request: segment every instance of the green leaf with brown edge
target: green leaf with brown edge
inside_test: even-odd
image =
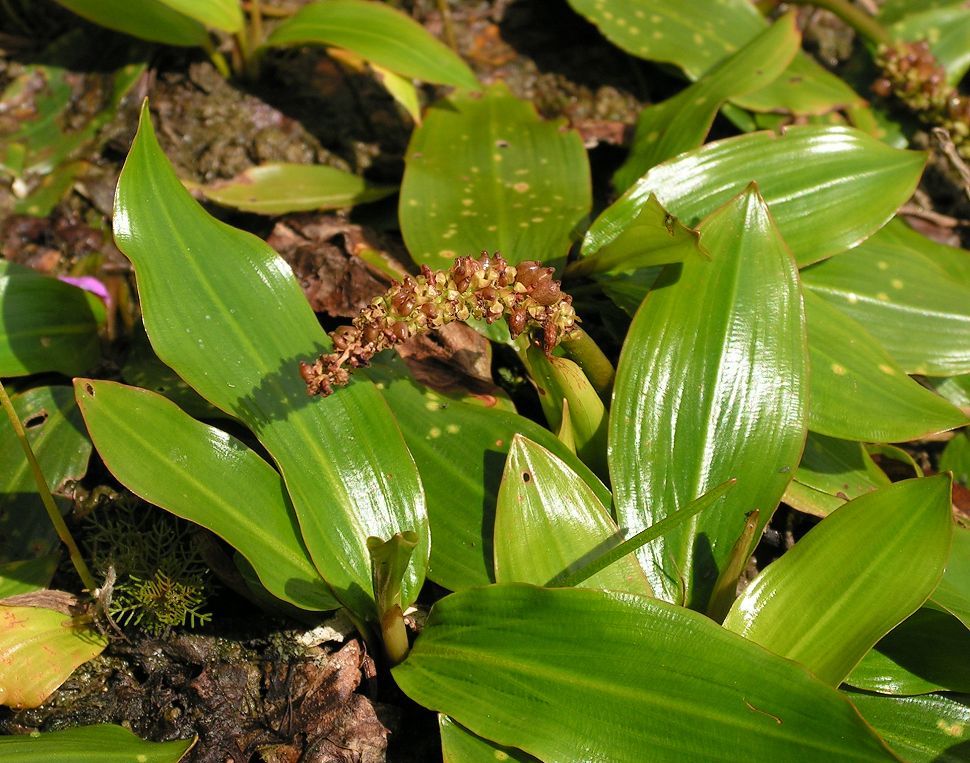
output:
[[[134,760],[140,763],[178,763],[195,744],[196,738],[158,742],[142,740],[125,727],[105,724],[54,731],[2,737],[0,741],[0,756],[21,763],[130,763]]]
[[[667,100],[647,107],[640,112],[630,152],[625,162],[613,176],[613,186],[619,191],[625,190],[650,168],[672,157],[702,144],[721,106],[730,99],[758,90],[776,79],[786,68],[800,48],[801,36],[795,25],[795,14],[788,14],[741,46],[739,50],[718,62],[692,84]]]
[[[251,429],[279,466],[295,509],[303,538],[316,567],[343,604],[365,619],[375,615],[366,537],[389,537],[398,531],[415,530],[420,538],[404,588],[406,604],[412,603],[424,579],[430,541],[422,489],[416,468],[392,415],[373,384],[360,377],[325,400],[308,398],[298,364],[329,349],[329,342],[286,263],[261,240],[211,218],[181,185],[158,146],[145,105],[139,129],[120,178],[113,221],[116,242],[134,264],[146,330],[160,359],[213,404],[238,418]]]
[[[663,208],[652,194],[640,209],[635,219],[621,231],[618,236],[602,247],[570,263],[564,272],[567,278],[595,274],[612,274],[679,262],[693,256],[708,257],[700,246],[697,231],[685,226]]]
[[[236,34],[243,30],[244,22],[241,3],[237,0],[175,0],[159,0],[163,5],[208,27],[218,29],[231,34]]]
[[[476,77],[461,58],[409,16],[383,3],[364,0],[327,0],[307,4],[272,31],[263,46],[270,47],[315,44],[344,48],[393,72],[433,83],[475,89],[480,87]]]
[[[943,577],[931,597],[930,603],[947,611],[959,619],[970,630],[970,529],[958,525],[953,527],[953,543]]]
[[[136,4],[125,0],[55,0],[62,6],[93,23],[143,39],[175,46],[207,46],[209,42],[208,32],[202,24],[170,7],[162,0],[140,0]]]
[[[756,188],[752,187],[706,219],[699,228],[703,247],[712,255],[709,263],[694,258],[666,269],[635,315],[619,359],[610,418],[609,459],[618,524],[630,533],[638,531],[679,510],[695,498],[728,479],[738,480],[717,511],[697,517],[688,526],[644,547],[638,556],[658,597],[705,610],[711,590],[751,510],[761,510],[759,532],[769,520],[798,463],[805,436],[807,393],[807,350],[795,265]]]
[[[65,386],[33,387],[11,399],[52,495],[59,496],[69,493],[68,484],[81,479],[87,471],[91,447],[70,387]],[[3,416],[0,422],[0,564],[48,554],[59,548],[59,540],[44,509],[33,474],[7,417]],[[61,510],[66,511],[72,503],[68,498],[60,498]]]
[[[892,695],[919,695],[941,690],[970,692],[970,664],[965,657],[970,650],[970,632],[959,620],[948,613],[928,607],[922,607],[888,633],[870,650],[845,678],[844,683],[858,689]]]
[[[495,576],[498,583],[522,582],[545,586],[560,574],[573,572],[622,541],[623,535],[605,507],[587,485],[561,460],[546,449],[517,434],[509,452],[499,493],[495,522]],[[581,583],[583,587],[626,592],[643,596],[652,596],[652,590],[635,557],[631,554]]]
[[[966,424],[968,418],[949,402],[912,380],[864,327],[810,290],[804,290],[803,297],[808,333],[812,372],[810,377],[811,403],[809,410],[809,427],[813,431],[833,437],[880,442],[908,441]]]
[[[804,270],[802,276],[804,286],[832,304],[866,328],[882,345],[907,373],[946,376],[970,372],[970,287],[956,282],[919,251],[897,243],[892,234],[886,238],[879,232],[853,250]]]
[[[54,371],[68,376],[84,372],[96,365],[100,358],[100,347],[97,331],[99,317],[104,317],[103,305],[80,288],[11,263],[4,263],[0,268],[0,376],[7,377]]]
[[[813,432],[809,432],[802,458],[793,478],[784,495],[784,502],[800,511],[821,517],[826,516],[841,505],[854,498],[889,484],[890,480],[874,462],[860,442],[830,437]]]
[[[924,153],[896,150],[853,128],[810,125],[790,128],[781,135],[770,132],[758,132],[713,142],[654,167],[596,219],[583,240],[583,254],[594,252],[617,238],[634,220],[653,194],[662,206],[689,228],[756,181],[781,234],[801,267],[826,258],[858,244],[877,231],[912,194],[927,158]]]
[[[99,655],[107,645],[107,638],[96,631],[88,618],[66,614],[67,607],[78,603],[72,595],[57,591],[45,591],[26,594],[0,601],[0,704],[16,709],[38,707],[69,677],[77,667]],[[32,597],[32,603],[27,603],[28,597]]]
[[[448,716],[438,713],[438,722],[441,741],[443,763],[492,763],[509,760],[519,763],[538,763],[537,759],[520,750],[495,744],[469,731]]]
[[[547,429],[524,417],[496,406],[495,401],[484,400],[485,405],[477,405],[447,397],[412,381],[400,359],[378,357],[366,373],[376,382],[399,423],[419,469],[424,486],[434,543],[428,573],[429,579],[453,591],[493,582],[493,530],[496,502],[505,461],[515,435],[521,434],[547,449],[579,475],[601,503],[609,506],[612,496],[597,477]]]
[[[408,696],[426,707],[446,713],[474,733],[501,745],[517,747],[543,760],[639,762],[647,757],[654,763],[736,759],[739,749],[747,761],[810,760],[891,760],[895,759],[843,698],[791,661],[781,659],[726,631],[703,615],[644,597],[579,588],[547,589],[517,583],[472,589],[437,601],[407,660],[391,671],[397,683]]]
[[[748,0],[725,0],[715,3],[702,0],[569,0],[571,6],[594,23],[611,42],[631,54],[648,60],[672,63],[681,68],[693,81],[762,32],[768,22]],[[760,90],[733,96],[732,101],[740,106],[757,111],[789,111],[802,114],[823,113],[861,102],[861,98],[842,80],[827,71],[804,53],[799,52],[782,75]]]
[[[253,167],[231,179],[219,181],[196,187],[207,199],[221,205],[259,214],[278,215],[302,211],[338,209],[381,199],[395,192],[396,188],[387,186],[371,186],[361,177],[329,166],[273,163]]]
[[[514,97],[503,83],[497,83],[482,95],[458,94],[434,104],[426,113],[424,124],[415,130],[408,148],[400,197],[399,216],[402,234],[413,259],[434,269],[449,267],[456,255],[475,255],[482,250],[499,251],[513,265],[525,260],[538,260],[555,265],[562,261],[591,207],[591,184],[588,157],[578,132],[565,129],[564,121],[542,121],[531,103]]]
[[[951,542],[950,478],[941,476],[901,481],[850,501],[825,518],[785,554],[762,571],[733,606],[723,625],[783,657],[802,663],[824,682],[837,686],[872,647],[895,626],[919,608],[935,588],[943,572]]]
[[[909,697],[895,697],[844,691],[845,695],[894,751],[910,763],[965,763],[970,746],[970,695],[932,695]]]
[[[279,598],[303,609],[322,611],[340,607],[313,565],[300,534],[299,526],[280,474],[237,438],[193,419],[166,398],[152,392],[107,381],[75,379],[75,391],[87,428],[105,465],[122,484],[148,502],[210,530],[246,557],[268,591]]]

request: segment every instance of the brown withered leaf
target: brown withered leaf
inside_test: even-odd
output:
[[[417,381],[435,390],[447,393],[468,392],[479,395],[490,395],[503,394],[493,382],[491,375],[491,355],[489,342],[471,327],[461,323],[450,323],[439,330],[428,334],[415,336],[396,348]]]
[[[340,317],[352,317],[374,297],[384,292],[391,284],[391,278],[355,255],[362,247],[382,251],[384,247],[370,232],[335,215],[300,215],[276,224],[268,242],[291,266],[313,310]]]

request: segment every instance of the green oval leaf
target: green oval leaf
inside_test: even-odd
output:
[[[299,519],[302,535],[315,565],[342,602],[363,617],[372,617],[374,604],[366,542],[368,536],[389,537],[400,531],[417,531],[420,543],[405,583],[405,606],[412,602],[423,582],[430,542],[422,489],[414,463],[391,413],[372,383],[361,377],[326,399],[309,399],[299,372],[298,361],[315,357],[330,344],[287,265],[262,241],[211,218],[180,184],[156,142],[145,105],[137,135],[120,178],[113,221],[117,245],[134,262],[146,330],[159,357],[210,402],[240,419],[250,427],[278,464]]]
[[[948,696],[934,695],[914,697],[893,697],[846,691],[845,696],[855,705],[864,718],[897,753],[910,763],[964,763],[967,759],[967,751],[970,746],[970,697],[963,695]]]
[[[857,498],[836,510],[800,540],[790,551],[764,569],[735,603],[724,622],[724,626],[782,656],[801,662],[823,681],[837,686],[873,645],[926,600],[942,575],[952,536],[949,477],[939,476],[898,482]]]
[[[329,166],[276,163],[257,166],[245,171],[231,180],[225,180],[198,187],[199,191],[209,200],[221,205],[259,214],[278,215],[300,211],[338,209],[377,200],[394,193],[395,187],[372,186],[359,176]]]
[[[761,509],[760,530],[771,516],[797,464],[805,436],[806,394],[806,348],[795,266],[756,189],[749,190],[709,217],[700,227],[702,245],[712,255],[709,263],[695,258],[666,270],[644,301],[632,322],[618,365],[610,422],[609,459],[618,523],[628,534],[642,529],[677,511],[702,493],[733,477],[738,482],[717,509],[641,549],[640,558],[657,596],[702,609],[751,509]]]
[[[0,602],[0,704],[15,708],[31,708],[39,706],[69,677],[77,667],[101,653],[107,645],[107,639],[92,628],[90,618],[76,617],[41,606],[26,606],[11,604],[19,599],[15,598]],[[60,592],[48,592],[48,594],[59,594],[61,599],[76,602],[73,598]]]
[[[796,664],[778,658],[729,633],[702,615],[639,596],[582,589],[547,589],[517,584],[467,590],[438,601],[407,659],[391,671],[399,686],[415,701],[449,715],[471,731],[501,745],[515,746],[545,761],[710,761],[743,751],[744,760],[893,760],[892,755],[864,724],[847,701]]]
[[[272,32],[264,45],[273,47],[306,44],[319,44],[343,48],[394,72],[429,82],[476,89],[479,83],[467,65],[448,47],[428,33],[426,29],[409,17],[384,3],[361,0],[328,0],[307,4]]]
[[[968,418],[949,402],[912,380],[865,328],[811,291],[806,290],[803,295],[811,361],[809,427],[814,431],[834,437],[881,442],[910,440],[966,424]]]
[[[54,496],[64,495],[69,482],[80,480],[87,471],[91,447],[69,386],[35,387],[13,397],[12,402],[50,490]],[[0,417],[0,562],[9,562],[47,554],[59,547],[59,541],[41,502],[35,479],[7,416]],[[62,512],[71,506],[70,499],[60,499]]]
[[[885,223],[914,190],[926,159],[925,153],[896,150],[859,131],[845,127],[805,126],[788,128],[781,136],[771,132],[753,133],[710,143],[653,168],[595,220],[583,243],[583,252],[589,254],[610,242],[624,231],[652,195],[685,225],[692,226],[755,181],[783,237],[800,267],[821,260],[860,243]]]
[[[300,535],[299,526],[280,475],[258,455],[233,436],[192,419],[166,398],[148,391],[104,381],[76,379],[75,390],[87,428],[106,466],[121,483],[150,503],[211,530],[244,555],[256,571],[261,583],[274,595],[301,608],[316,610],[336,609],[341,605],[333,598],[311,562]]]
[[[509,453],[499,493],[495,522],[495,575],[498,583],[522,582],[545,585],[558,576],[580,569],[588,562],[620,543],[623,537],[606,508],[587,485],[563,462],[547,450],[517,434]],[[585,587],[651,596],[652,591],[642,570],[632,554],[581,583]]]
[[[125,727],[110,725],[95,725],[57,731],[0,738],[0,756],[9,757],[23,763],[132,763],[178,763],[195,744],[196,738],[163,742],[152,742],[141,740]]]
[[[209,44],[208,33],[203,25],[170,7],[164,0],[140,0],[136,4],[125,0],[55,0],[61,5],[80,16],[96,24],[146,40],[177,46],[205,46]],[[203,5],[206,3],[193,3],[193,5]]]
[[[206,26],[224,31],[233,34],[239,33],[243,28],[244,22],[240,0],[158,0],[165,6]]]
[[[104,313],[83,290],[72,285],[3,261],[0,265],[0,377],[19,376],[50,371],[71,375],[83,372],[94,366],[100,359],[100,348],[97,330],[98,324],[96,312]]]
[[[564,129],[564,123],[542,121],[531,103],[515,98],[501,82],[488,89],[484,95],[457,94],[430,107],[423,125],[414,132],[407,153],[398,214],[403,236],[413,259],[434,268],[449,267],[456,255],[475,255],[482,250],[500,251],[512,265],[527,259],[555,263],[565,257],[578,226],[584,221],[592,202],[588,159],[578,132]]]
[[[956,282],[919,251],[898,243],[894,232],[885,237],[879,232],[853,250],[807,269],[802,274],[804,285],[864,326],[884,347],[907,373],[946,376],[970,372],[970,287]]]

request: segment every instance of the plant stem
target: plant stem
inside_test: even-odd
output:
[[[453,51],[457,52],[457,42],[451,17],[450,11],[447,0],[435,0],[442,19],[444,35],[446,43]]]
[[[261,44],[263,40],[263,31],[262,22],[263,14],[260,0],[252,0],[250,7],[250,41],[253,48]]]
[[[64,520],[56,506],[38,462],[28,440],[23,427],[8,395],[0,381],[0,401],[20,442],[33,474],[42,501],[58,536],[68,549],[70,557],[86,589],[93,593],[98,586],[85,562]]]
[[[228,80],[231,76],[231,70],[225,58],[220,51],[217,50],[209,40],[205,46],[205,50],[213,64],[221,75]]]
[[[407,657],[410,647],[408,641],[407,631],[400,605],[394,605],[382,614],[380,625],[385,654],[392,666],[399,664]]]
[[[811,5],[831,12],[852,28],[860,35],[872,43],[878,45],[887,45],[891,43],[891,39],[888,33],[881,23],[873,17],[856,7],[848,0],[789,0],[796,5]]]
[[[600,397],[608,404],[612,390],[613,381],[615,376],[615,370],[607,357],[589,335],[581,328],[577,326],[564,336],[561,345],[568,357],[579,365]]]

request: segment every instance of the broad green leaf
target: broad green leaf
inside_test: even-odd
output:
[[[655,591],[663,599],[705,609],[713,585],[744,525],[747,512],[761,510],[760,530],[767,523],[797,465],[805,437],[807,352],[795,265],[756,188],[750,189],[713,214],[700,227],[701,243],[711,255],[710,263],[694,258],[665,271],[634,317],[619,361],[610,418],[609,459],[618,524],[628,532],[636,532],[679,510],[699,495],[732,477],[738,481],[717,511],[696,517],[690,525],[642,548],[640,559]]]
[[[59,4],[90,21],[102,26],[143,39],[175,46],[206,46],[210,43],[208,33],[203,25],[168,6],[164,0],[140,0],[136,3],[125,0],[56,0]]]
[[[970,409],[970,374],[962,374],[957,376],[947,377],[923,377],[925,384],[955,405],[963,409]]]
[[[936,266],[944,271],[955,281],[964,286],[970,286],[970,251],[952,246],[945,245],[922,235],[908,226],[903,220],[897,217],[890,221],[879,233],[879,240],[888,244],[894,244],[907,249],[916,251],[933,261]]]
[[[429,82],[476,89],[479,83],[469,68],[451,49],[428,33],[420,24],[399,11],[383,3],[364,0],[327,0],[308,4],[274,30],[264,45],[272,47],[308,44],[318,44],[343,48],[393,72]]]
[[[499,493],[495,522],[495,576],[498,583],[523,582],[543,585],[565,572],[573,572],[623,540],[622,534],[606,508],[587,485],[563,462],[547,450],[517,434],[509,453]],[[581,583],[584,587],[626,592],[651,597],[652,591],[642,570],[632,554]]]
[[[278,215],[301,211],[335,209],[353,206],[386,197],[395,191],[393,187],[371,186],[359,176],[329,166],[276,163],[256,166],[229,180],[218,181],[198,188],[206,198],[221,205],[261,214]]]
[[[399,215],[402,234],[414,261],[435,268],[449,267],[456,255],[475,255],[482,250],[499,251],[512,264],[531,259],[555,264],[564,258],[580,225],[592,207],[589,162],[578,132],[564,129],[564,123],[542,121],[531,103],[515,98],[501,82],[488,89],[484,95],[457,94],[430,107],[423,125],[415,130],[408,149],[400,198]]]
[[[313,562],[343,604],[365,618],[373,615],[370,568],[365,543],[368,536],[386,537],[409,529],[419,534],[419,544],[405,587],[405,603],[411,604],[422,583],[430,545],[422,490],[415,466],[389,410],[372,384],[360,378],[326,399],[309,399],[299,372],[299,361],[315,357],[330,345],[289,268],[263,241],[211,218],[182,187],[157,144],[145,106],[140,127],[120,178],[113,222],[118,247],[134,262],[146,330],[160,359],[214,405],[235,416],[252,429],[281,470]]]
[[[811,291],[806,290],[803,294],[811,360],[809,426],[813,431],[833,437],[881,442],[910,440],[966,424],[968,418],[946,400],[913,381],[863,326]]]
[[[618,307],[630,317],[636,313],[646,295],[653,286],[663,269],[662,265],[635,270],[629,273],[614,273],[597,276],[596,279],[605,294]]]
[[[846,691],[845,696],[853,703],[868,723],[874,728],[893,750],[910,763],[965,763],[970,742],[970,697],[965,695],[900,697],[873,695]]]
[[[441,740],[443,763],[493,763],[510,760],[520,763],[534,763],[536,759],[520,750],[495,744],[472,733],[445,715],[439,713],[438,717]]]
[[[48,586],[54,574],[60,558],[59,550],[53,553],[39,557],[8,562],[0,564],[0,599],[40,590]]]
[[[924,40],[928,43],[934,56],[946,71],[948,83],[955,86],[961,81],[970,66],[970,45],[966,44],[970,36],[970,10],[964,2],[953,1],[948,3],[933,4],[939,6],[925,9],[910,6],[906,15],[892,23],[888,30],[893,39],[910,41]]]
[[[448,398],[412,381],[400,360],[384,363],[383,359],[375,363],[367,372],[377,383],[400,425],[420,472],[425,491],[434,542],[428,575],[435,582],[454,591],[493,581],[493,528],[497,496],[506,458],[515,435],[520,434],[547,449],[581,477],[602,504],[610,505],[610,493],[590,470],[548,430],[528,419],[498,407],[490,400],[483,406]]]
[[[12,402],[50,489],[55,496],[64,494],[69,482],[80,480],[86,473],[91,450],[91,445],[69,387],[64,386],[34,388],[12,397]],[[42,504],[33,474],[7,417],[0,418],[0,564],[48,554],[59,545],[59,541]]]
[[[893,695],[912,695],[925,694],[940,690],[970,692],[970,665],[966,658],[970,648],[970,631],[957,619],[948,613],[923,607],[893,629],[870,650],[845,678],[845,683],[859,689]]]
[[[0,704],[15,708],[31,708],[39,706],[65,681],[78,666],[100,654],[108,644],[107,639],[94,629],[89,618],[71,615],[45,607],[13,604],[24,597],[0,601]],[[58,599],[76,601],[65,593]],[[38,593],[25,596],[42,596]]]
[[[590,19],[611,42],[633,55],[650,60],[672,63],[683,69],[691,79],[696,79],[760,33],[768,24],[752,3],[742,0],[724,0],[714,3],[704,0],[568,0],[575,10]],[[782,76],[756,92],[737,95],[731,99],[741,107],[764,111],[784,110],[799,113],[825,113],[861,100],[843,81],[828,72],[803,53],[799,53]]]
[[[826,683],[837,686],[875,643],[921,605],[933,591],[942,574],[952,538],[949,477],[941,476],[898,482],[850,501],[829,515],[780,558],[764,569],[736,602],[723,625],[781,656],[800,662]]]
[[[244,23],[240,0],[158,0],[165,6],[206,26],[234,34],[242,31]]]
[[[953,542],[945,572],[930,600],[933,605],[944,609],[959,619],[970,630],[970,529],[955,525],[953,531]]]
[[[74,387],[88,430],[105,465],[123,485],[150,503],[213,531],[246,557],[255,570],[261,582],[274,596],[308,610],[328,610],[340,607],[315,569],[300,535],[299,527],[280,475],[258,455],[233,436],[192,419],[166,398],[148,391],[111,382],[77,378]]]
[[[178,763],[195,744],[195,739],[156,742],[144,741],[122,726],[108,725],[96,725],[58,731],[0,737],[0,756],[23,763],[132,763]]]
[[[957,433],[955,437],[947,443],[940,457],[939,466],[940,471],[952,471],[955,481],[966,487],[970,482],[970,430],[965,430]]]
[[[865,725],[845,699],[792,662],[778,658],[728,632],[702,615],[640,596],[582,589],[548,589],[516,584],[473,589],[437,601],[407,660],[391,672],[404,692],[423,706],[446,713],[469,730],[498,744],[516,747],[546,761],[691,761],[736,760],[741,749],[745,760],[893,760],[892,755]]]
[[[0,273],[0,376],[19,376],[48,371],[71,375],[86,371],[97,363],[100,357],[100,348],[97,331],[98,317],[103,311],[86,292],[74,286],[28,269],[7,264]]]
[[[945,376],[970,372],[970,287],[956,282],[920,252],[877,233],[852,251],[807,269],[802,274],[804,286],[827,300],[864,326],[908,373]]]
[[[700,248],[698,232],[685,226],[665,210],[652,195],[640,209],[635,219],[622,230],[619,235],[601,248],[569,264],[566,270],[566,277],[572,277],[593,274],[611,274],[679,262],[694,256],[707,257],[706,253]],[[638,306],[649,285],[636,301]]]
[[[638,117],[635,134],[629,156],[613,177],[614,188],[625,190],[650,168],[674,156],[702,144],[718,111],[727,100],[758,90],[773,81],[784,71],[799,49],[801,37],[796,27],[794,14],[789,14],[742,45],[738,51],[724,58],[701,76],[697,81],[669,99],[644,109]]]
[[[804,126],[790,128],[781,135],[764,131],[713,142],[654,167],[596,219],[583,241],[583,253],[590,254],[612,241],[630,225],[651,196],[689,228],[742,191],[755,180],[779,230],[800,267],[823,259],[860,243],[883,225],[913,192],[925,162],[925,153],[896,150],[857,130],[845,127]]]

